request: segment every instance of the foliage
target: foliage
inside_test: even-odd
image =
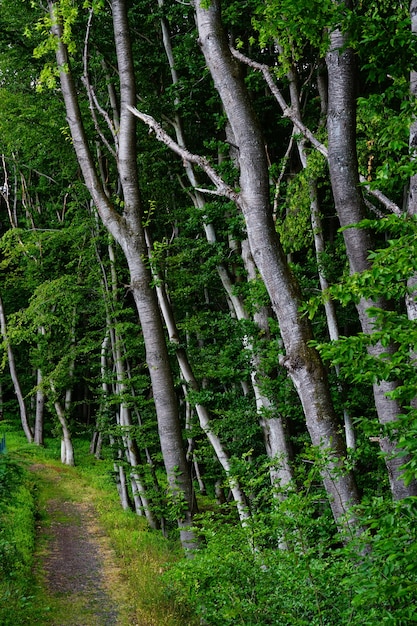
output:
[[[341,367],[341,374],[353,382],[365,382],[369,384],[383,380],[402,380],[395,396],[409,402],[414,397],[415,381],[415,371],[413,355],[417,345],[414,323],[408,319],[405,309],[399,306],[392,309],[380,308],[376,305],[368,308],[367,313],[372,318],[375,330],[369,335],[361,333],[347,337],[341,337],[338,341],[316,344],[325,359]],[[308,307],[310,316],[314,316],[320,299],[329,297],[339,301],[345,306],[351,302],[358,302],[360,298],[371,299],[377,303],[379,299],[399,302],[411,291],[406,282],[415,274],[417,267],[415,260],[416,222],[414,218],[401,218],[392,216],[379,220],[366,220],[355,227],[372,228],[392,234],[385,247],[370,253],[369,257],[373,264],[369,269],[359,274],[353,274],[330,288],[327,294],[310,300]],[[373,355],[367,352],[368,346],[380,346],[379,355]],[[393,352],[387,349],[390,344],[397,346]]]
[[[327,0],[323,2],[319,0],[309,4],[307,12],[303,0],[298,0],[294,2],[287,0],[270,0],[263,5],[257,7],[254,25],[259,32],[259,45],[264,48],[271,40],[275,41],[279,50],[281,65],[280,74],[288,72],[288,62],[296,63],[303,57],[305,42],[310,42],[313,47],[317,48],[322,57],[328,46],[327,29],[336,21],[338,13],[337,4]]]
[[[416,526],[417,504],[416,498],[408,498],[398,502],[388,502],[382,498],[375,498],[363,503],[360,510],[363,522],[368,530],[354,543],[345,548],[344,553],[355,565],[342,583],[342,587],[351,589],[353,614],[357,613],[363,621],[359,623],[370,625],[378,623],[401,626],[415,622],[414,605],[417,593],[416,540]]]
[[[318,504],[306,494],[293,494],[270,515],[257,516],[245,529],[233,527],[226,521],[204,515],[198,528],[206,538],[206,546],[191,559],[175,565],[167,574],[174,593],[183,602],[192,606],[206,623],[214,626],[238,624],[245,626],[259,624],[300,625],[317,624],[338,626],[383,623],[399,626],[414,622],[414,603],[417,597],[417,573],[415,563],[415,527],[416,505],[415,498],[393,504],[380,497],[364,503],[358,512],[360,524],[366,525],[367,531],[346,547],[340,547],[323,518],[311,516]],[[279,536],[286,542],[286,549],[276,549]]]

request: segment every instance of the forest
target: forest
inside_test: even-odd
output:
[[[65,468],[91,460],[97,474],[109,475],[121,509],[174,548],[177,556],[161,569],[161,583],[184,613],[183,624],[234,625],[406,625],[417,622],[417,104],[417,1],[363,0],[53,0],[0,0],[0,324],[1,330],[0,445],[0,598],[28,602],[14,587],[6,496],[20,480],[19,462],[4,449],[9,437],[20,437],[24,450],[52,451]]]

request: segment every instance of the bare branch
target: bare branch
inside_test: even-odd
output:
[[[217,190],[199,190],[201,192],[224,196],[234,201],[239,201],[239,194],[232,188],[225,183],[206,158],[192,153],[182,147],[168,135],[153,117],[139,111],[135,108],[127,104],[127,109],[134,115],[149,126],[150,130],[154,131],[157,139],[163,143],[179,156],[182,158],[185,168],[187,163],[193,163],[199,166],[207,175],[215,186]]]
[[[317,150],[327,158],[328,154],[327,149],[322,143],[318,141],[311,131],[301,122],[294,111],[287,104],[279,89],[274,81],[271,70],[267,65],[256,62],[250,59],[232,47],[231,52],[234,57],[243,63],[262,73],[271,91],[281,108],[284,116],[289,118],[300,132],[306,137]]]
[[[400,217],[403,213],[399,207],[392,201],[388,198],[380,191],[376,189],[371,189],[368,184],[365,184],[364,187],[368,193],[378,199],[381,204],[387,209]],[[360,182],[365,183],[367,182],[364,176],[360,175]]]
[[[89,102],[89,106],[94,124],[95,128],[103,143],[115,159],[116,157],[116,152],[112,147],[102,132],[99,126],[95,110],[99,112],[105,121],[112,134],[116,146],[117,148],[117,134],[114,125],[107,112],[100,106],[93,87],[89,79],[88,68],[88,52],[89,38],[93,14],[93,9],[89,9],[89,14],[84,42],[83,63],[83,74],[82,81],[86,89]]]
[[[273,206],[273,218],[275,222],[277,218],[278,202],[281,184],[283,178],[287,167],[289,158],[294,144],[294,128],[290,138],[288,147],[284,156],[282,160],[282,165],[280,173],[278,178],[275,184],[275,188]]]

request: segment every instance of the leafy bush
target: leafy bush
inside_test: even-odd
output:
[[[402,626],[416,621],[414,608],[417,601],[417,499],[413,498],[394,503],[378,498],[371,500],[358,511],[359,525],[366,526],[366,531],[346,546],[342,545],[339,537],[332,535],[330,517],[313,515],[317,505],[308,495],[293,494],[276,508],[274,513],[257,518],[245,528],[235,527],[210,516],[202,518],[202,528],[207,544],[190,559],[178,563],[166,574],[179,603],[190,604],[207,626],[248,626],[273,624],[277,626],[352,625],[359,626],[381,624]]]

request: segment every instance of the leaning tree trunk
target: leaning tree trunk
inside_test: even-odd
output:
[[[261,390],[259,366],[259,360],[250,341],[246,339],[245,346],[251,356],[251,380],[254,393],[259,422],[263,433],[267,455],[273,462],[270,468],[271,481],[275,488],[282,490],[288,487],[293,478],[290,447],[287,435],[285,419],[277,413],[271,402]],[[241,297],[235,293],[230,274],[227,267],[224,263],[219,263],[216,269],[224,290],[231,313],[239,320],[250,319]],[[164,46],[170,69],[172,82],[175,87],[179,83],[167,20],[162,15],[161,26]],[[197,190],[199,183],[193,164],[185,161],[184,163],[187,177],[194,190],[191,196],[194,206],[204,215],[206,202],[202,193]],[[173,124],[178,145],[185,148],[186,144],[183,131],[183,123],[177,110],[174,115]],[[213,224],[204,219],[203,222],[206,240],[213,245],[217,243],[216,233]],[[241,255],[249,276],[248,259],[250,253]],[[164,0],[158,0],[158,6],[162,11],[164,6]],[[256,318],[254,322],[258,325]],[[179,104],[176,99],[175,104]]]
[[[321,255],[325,249],[323,231],[318,200],[317,181],[310,178],[308,182],[310,199],[310,212],[313,238],[317,262],[317,268],[320,288],[324,295],[329,289],[329,284],[325,275],[321,267]],[[300,96],[296,72],[295,68],[290,65],[287,75],[290,88],[290,101],[293,114],[301,124],[302,122],[302,114],[300,104]],[[327,327],[330,340],[335,341],[339,339],[339,332],[338,325],[334,303],[331,298],[325,298],[324,305]],[[343,410],[345,433],[347,448],[354,450],[356,446],[356,437],[352,419],[345,406]],[[307,140],[301,136],[296,141],[300,162],[303,168],[306,169],[308,164],[306,146]],[[322,115],[327,114],[327,88],[325,102],[321,107]],[[340,367],[336,364],[335,369],[337,378],[340,379]],[[296,133],[296,126],[292,131]],[[338,385],[340,389],[340,381]]]
[[[33,433],[30,427],[28,419],[26,407],[23,394],[20,385],[15,363],[14,354],[8,338],[6,320],[2,298],[0,297],[0,330],[3,341],[7,348],[7,352],[9,367],[15,393],[18,401],[20,412],[21,421],[24,433],[29,443],[33,442]]]
[[[331,183],[336,210],[342,227],[358,223],[365,217],[364,204],[359,185],[359,174],[356,149],[355,61],[353,52],[347,45],[347,38],[337,29],[330,35],[330,48],[326,58],[328,73],[328,157]],[[384,453],[391,489],[394,499],[398,499],[417,494],[417,483],[413,482],[407,486],[403,481],[401,467],[406,459],[399,457],[396,443],[385,436],[380,438],[381,449]],[[344,239],[351,273],[361,272],[370,267],[368,252],[372,246],[370,234],[366,229],[352,227],[343,231]],[[394,423],[401,410],[397,401],[388,398],[387,394],[395,390],[397,382],[382,381],[373,386],[374,399],[379,422],[383,425]],[[362,298],[357,306],[358,313],[363,332],[370,335],[375,331],[372,319],[367,313],[369,307],[387,308],[383,300],[374,301]],[[369,353],[377,359],[383,353],[392,352],[396,349],[392,346],[384,347],[379,343],[369,348]]]
[[[141,219],[141,202],[138,183],[136,159],[136,131],[134,118],[128,110],[127,105],[135,105],[136,91],[126,5],[125,0],[113,0],[112,5],[114,31],[120,83],[120,128],[117,137],[118,148],[117,163],[123,194],[124,207],[122,216],[117,212],[106,195],[96,170],[83,125],[76,88],[72,76],[66,47],[62,40],[62,28],[56,16],[54,2],[48,2],[53,24],[52,29],[57,39],[56,59],[60,72],[61,87],[74,147],[83,176],[103,223],[121,247],[126,258],[130,275],[130,285],[139,317],[144,339],[147,363],[152,385],[162,453],[172,497],[182,503],[182,512],[178,519],[182,545],[186,548],[196,547],[195,535],[191,529],[193,513],[196,509],[195,498],[183,443],[176,396],[169,361],[162,324],[155,295],[151,287],[151,275],[145,261],[147,254]]]
[[[275,230],[270,207],[268,169],[264,143],[257,121],[251,107],[248,94],[237,63],[231,55],[221,23],[219,2],[212,0],[207,7],[196,0],[195,5],[200,44],[233,132],[239,152],[240,184],[239,204],[245,219],[251,252],[268,291],[274,311],[277,316],[286,353],[282,360],[296,388],[304,410],[307,425],[313,444],[318,447],[327,458],[322,470],[322,477],[330,502],[335,520],[339,523],[352,504],[358,502],[358,493],[352,473],[343,469],[346,455],[345,443],[340,434],[338,423],[331,400],[325,371],[318,353],[309,345],[312,335],[308,320],[301,316],[299,309],[301,302],[299,288],[289,268],[279,239]]]
[[[67,419],[64,408],[57,398],[53,401],[57,416],[62,429],[61,450],[61,462],[66,465],[74,466],[74,451],[71,436]],[[51,383],[51,391],[54,397],[56,393],[53,383]]]

